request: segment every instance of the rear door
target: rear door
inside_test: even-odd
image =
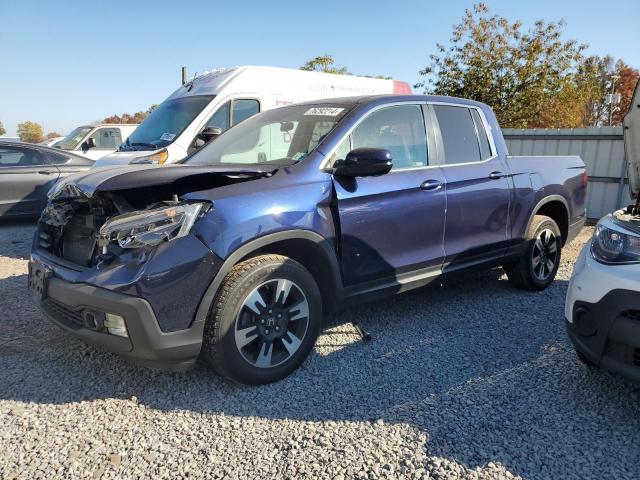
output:
[[[508,169],[503,160],[498,156],[482,112],[477,108],[463,105],[434,103],[430,107],[436,128],[437,143],[447,188],[447,210],[444,242],[445,258],[445,270],[474,264],[501,257],[505,253],[509,238],[509,209],[511,189],[508,179]]]
[[[419,271],[423,276],[439,273],[443,260],[443,237],[446,201],[443,175],[439,167],[431,165],[424,115],[425,107],[419,104],[403,104],[383,107],[369,113],[343,142],[333,156],[332,161],[344,158],[351,149],[363,147],[385,148],[392,153],[393,168],[388,174],[374,177],[346,178],[334,177],[333,181],[337,195],[341,234],[341,258],[344,281],[347,286],[369,282],[402,281],[403,274]]]
[[[29,147],[0,145],[0,215],[26,215],[39,213],[44,207],[46,203],[46,195],[49,189],[57,180],[59,176],[58,169],[49,163],[45,156],[35,149]]]

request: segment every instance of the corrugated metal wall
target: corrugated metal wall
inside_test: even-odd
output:
[[[606,214],[631,203],[628,188],[628,183],[624,150],[623,130],[621,126],[613,127],[592,127],[577,129],[502,129],[510,155],[580,155],[586,165],[589,181],[587,201],[587,214],[590,219],[598,219]]]

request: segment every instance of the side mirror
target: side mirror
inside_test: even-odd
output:
[[[221,129],[217,127],[206,127],[199,133],[198,137],[206,142],[210,141],[218,136],[222,133],[222,129]]]
[[[345,159],[337,161],[334,165],[334,175],[346,177],[359,177],[381,175],[388,173],[392,167],[392,158],[390,153],[387,149],[373,148],[357,148],[348,153]]]
[[[95,147],[95,141],[93,137],[90,137],[82,143],[81,148],[84,154],[85,153],[90,149]]]

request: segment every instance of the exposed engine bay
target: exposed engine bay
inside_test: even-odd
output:
[[[48,204],[41,214],[37,236],[38,248],[53,256],[80,267],[90,267],[102,262],[107,262],[121,254],[125,248],[142,248],[186,234],[196,220],[212,206],[211,202],[185,202],[179,197],[183,194],[270,176],[272,172],[250,172],[244,171],[226,172],[196,171],[183,167],[160,167],[163,171],[155,175],[156,171],[134,172],[139,178],[132,178],[132,174],[112,176],[100,179],[101,183],[93,182],[72,181],[62,182],[50,192]],[[104,173],[95,172],[94,177]],[[91,189],[84,187],[88,182]],[[110,190],[103,190],[106,185]],[[164,177],[159,181],[158,175]]]

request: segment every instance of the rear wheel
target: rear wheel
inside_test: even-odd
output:
[[[503,266],[511,283],[516,287],[529,290],[542,290],[546,288],[553,282],[560,264],[562,237],[558,226],[554,220],[549,217],[541,215],[535,215],[527,233],[526,241],[527,245],[523,255],[516,262]]]
[[[282,379],[298,367],[309,354],[319,334],[322,320],[321,296],[317,285],[310,273],[300,264],[289,258],[277,255],[262,255],[250,259],[235,266],[225,279],[211,311],[205,327],[201,358],[223,376],[245,384],[264,384]]]

